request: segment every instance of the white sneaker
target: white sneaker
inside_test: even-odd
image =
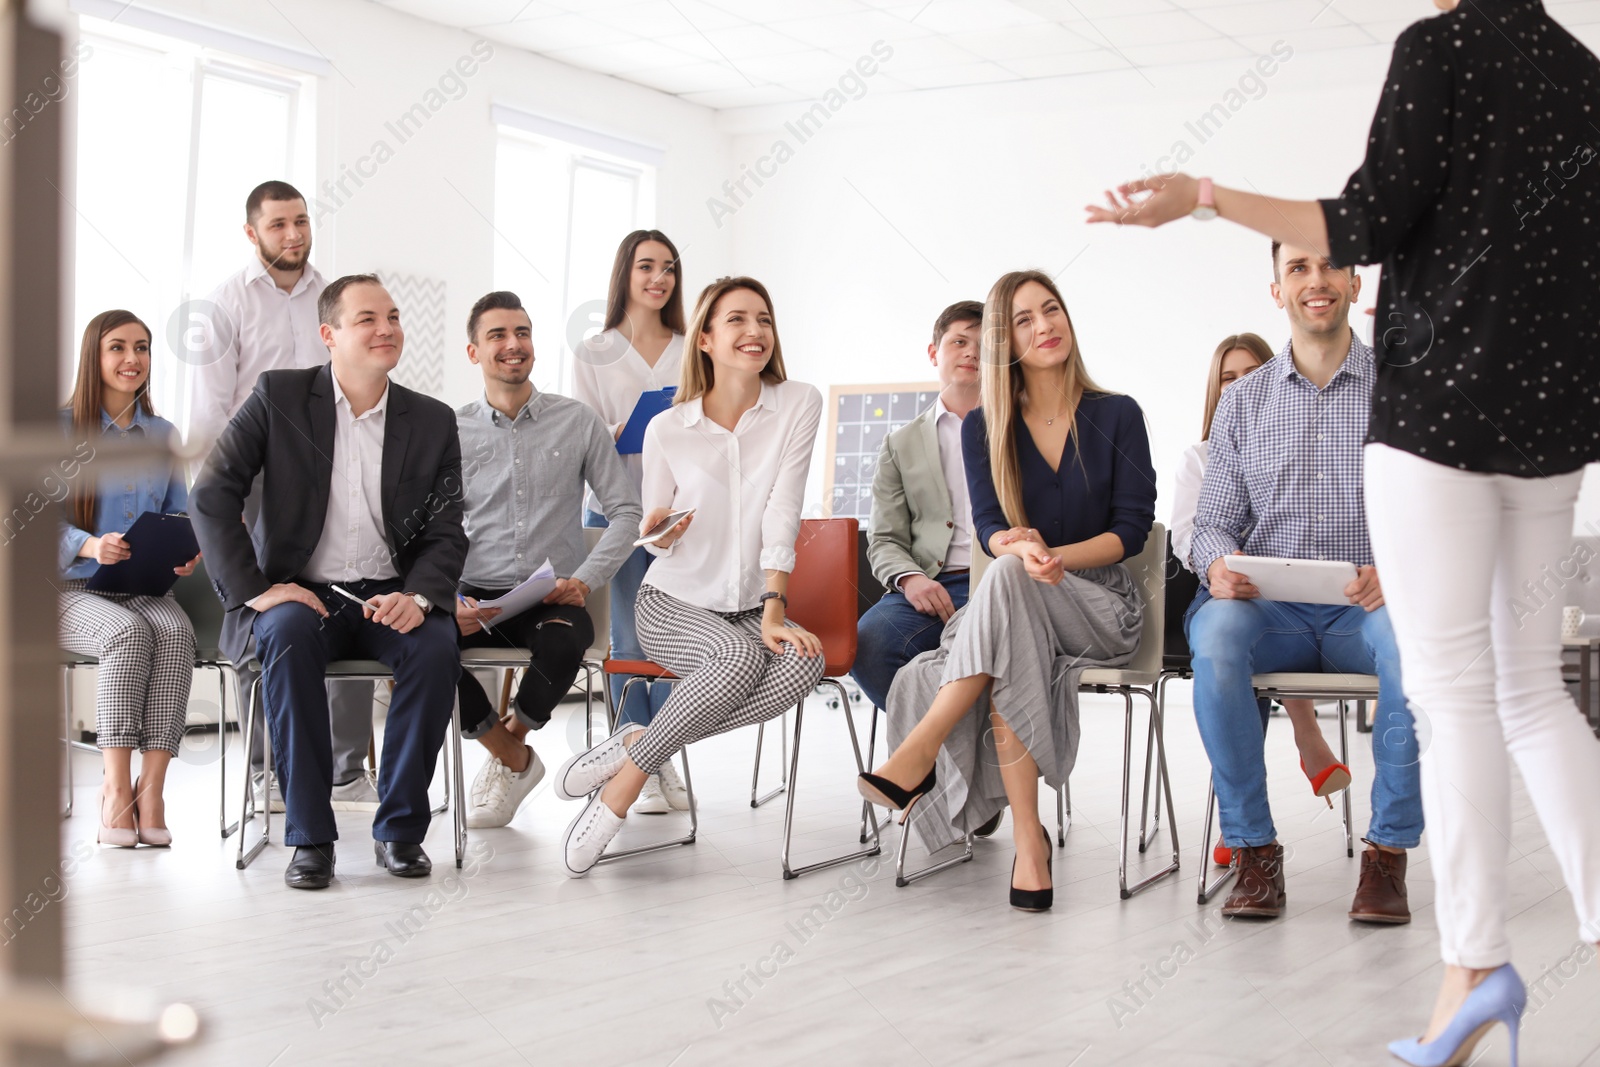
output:
[[[626,821],[613,813],[597,793],[568,827],[564,839],[564,868],[569,877],[583,877],[596,865],[611,841]]]
[[[625,725],[610,737],[585,752],[574,755],[561,767],[555,782],[555,791],[563,800],[579,800],[598,789],[616,775],[626,759],[625,741],[634,734],[645,731],[645,727],[636,723]]]
[[[522,772],[512,772],[506,764],[495,758],[490,758],[474,780],[465,821],[467,828],[484,828],[503,827],[509,824],[526,798],[545,776],[546,770],[536,752],[526,745],[529,756],[529,764]]]
[[[268,811],[275,814],[285,813],[286,809],[277,777],[273,776],[270,793],[270,810],[268,806],[268,799],[264,790],[264,772],[257,772],[253,778],[253,803],[257,811]]]
[[[331,791],[331,807],[333,811],[376,812],[379,806],[379,797],[372,780],[368,774],[363,773],[345,785],[334,785]]]
[[[648,775],[638,798],[630,810],[637,814],[664,814],[671,811],[672,807],[663,793],[661,779],[657,774]]]
[[[690,799],[687,788],[678,773],[675,764],[670,760],[661,766],[658,772],[661,791],[674,811],[690,811]]]

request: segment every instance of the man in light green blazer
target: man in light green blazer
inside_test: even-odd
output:
[[[874,479],[868,553],[873,574],[888,591],[859,621],[854,679],[875,707],[884,707],[896,672],[916,655],[937,648],[945,624],[966,602],[973,545],[971,519],[960,439],[960,422],[979,400],[979,351],[983,306],[975,301],[961,301],[945,309],[936,321],[927,356],[938,373],[942,391],[935,403],[907,424],[889,434],[883,442]]]

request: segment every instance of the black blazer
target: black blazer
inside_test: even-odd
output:
[[[227,611],[220,640],[222,651],[237,664],[245,660],[256,613],[244,605],[274,584],[298,580],[322,535],[330,490],[335,433],[335,397],[330,363],[320,368],[266,371],[214,446],[189,497],[190,516],[215,589]],[[384,531],[406,591],[424,594],[435,608],[452,614],[469,542],[463,529],[461,459],[455,414],[446,404],[391,382],[387,406],[382,460],[381,501]],[[259,473],[261,477],[259,518],[253,536],[243,523],[244,503]]]

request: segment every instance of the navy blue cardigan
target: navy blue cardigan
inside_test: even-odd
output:
[[[1022,418],[1015,418],[1015,432],[1027,525],[1038,530],[1049,546],[1058,547],[1085,541],[1109,531],[1118,535],[1124,547],[1124,560],[1141,552],[1155,517],[1156,485],[1144,417],[1136,401],[1122,394],[1086,393],[1077,410],[1077,434],[1068,439],[1058,470],[1052,470],[1037,448]],[[962,421],[962,448],[972,510],[975,537],[986,553],[992,534],[1010,527],[997,496],[989,461],[986,424],[982,409],[977,407]]]

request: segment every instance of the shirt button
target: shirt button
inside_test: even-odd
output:
[[[1322,472],[1318,472],[1317,475],[1317,479],[1321,480],[1324,476]]]
[[[953,521],[947,521],[946,525],[948,529],[949,528],[953,528],[954,526]]]
[[[558,450],[552,453],[553,457],[559,457],[560,454]]]
[[[523,495],[523,490],[519,489],[518,491],[517,489],[516,495],[519,496]]]
[[[521,460],[522,459],[518,458],[514,461],[515,465],[521,465]]]
[[[516,555],[516,559],[520,560],[523,558],[523,554],[519,553]]]
[[[517,525],[518,527],[522,527],[524,525],[523,521],[518,520]]]
[[[944,561],[942,559],[936,561],[936,565],[941,567],[944,565]]]

